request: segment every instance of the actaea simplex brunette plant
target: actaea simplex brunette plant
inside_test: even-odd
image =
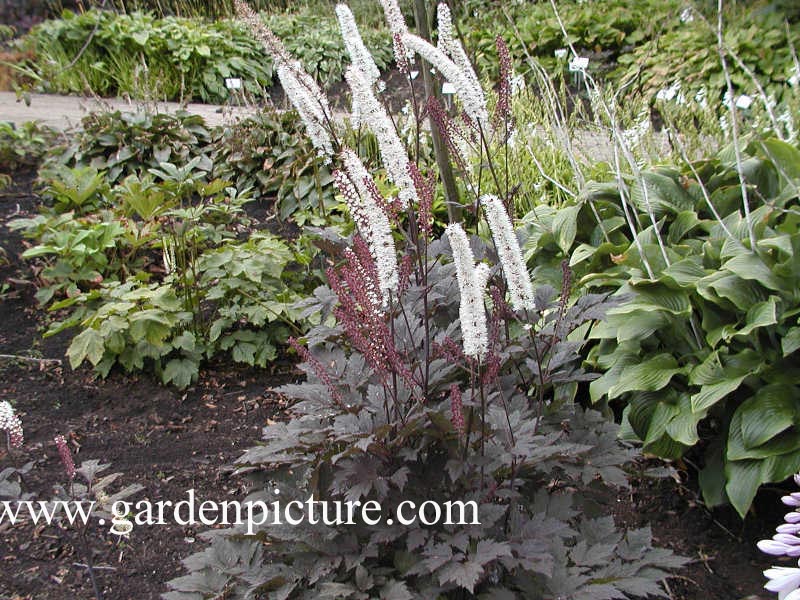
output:
[[[304,303],[307,314],[319,313],[321,324],[292,344],[300,356],[307,381],[277,390],[294,401],[289,420],[265,427],[262,444],[245,452],[238,465],[257,485],[246,501],[263,503],[259,521],[215,532],[213,545],[185,562],[191,573],[171,582],[167,599],[228,598],[616,598],[665,594],[659,582],[684,561],[670,552],[652,548],[649,528],[623,534],[601,508],[611,486],[628,484],[622,467],[634,454],[616,441],[616,427],[596,412],[583,410],[573,402],[580,382],[591,378],[581,370],[579,351],[590,328],[612,304],[604,295],[587,294],[574,299],[569,268],[564,265],[562,290],[532,285],[508,211],[509,197],[481,193],[479,170],[488,169],[496,190],[509,190],[509,174],[499,169],[490,149],[510,131],[510,62],[502,40],[497,40],[504,66],[497,107],[491,117],[479,81],[451,30],[447,6],[438,7],[438,47],[409,32],[396,1],[382,2],[395,43],[396,61],[414,87],[412,60],[417,55],[454,86],[462,112],[455,120],[435,99],[413,107],[417,120],[434,119],[462,180],[470,222],[451,222],[437,239],[433,215],[436,174],[399,140],[392,117],[380,100],[380,74],[362,44],[350,10],[342,3],[335,8],[353,61],[346,76],[352,95],[352,120],[376,135],[383,166],[397,193],[387,199],[356,152],[344,146],[343,124],[334,116],[319,88],[242,1],[236,11],[273,54],[281,81],[323,160],[336,164],[335,182],[358,228],[350,240],[325,233],[337,259],[323,285]],[[379,502],[381,517],[342,522],[314,503]],[[304,519],[288,519],[278,505],[306,506]],[[490,244],[480,238],[488,223]],[[423,507],[411,520],[409,506]]]

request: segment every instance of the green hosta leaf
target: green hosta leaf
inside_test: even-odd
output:
[[[666,433],[673,439],[678,442],[687,446],[692,446],[700,440],[697,431],[697,424],[706,416],[706,412],[700,412],[694,411],[690,398],[685,394],[681,394],[678,404],[679,411],[669,422],[666,427]]]
[[[82,363],[84,359],[88,358],[92,365],[96,365],[102,360],[105,350],[104,338],[97,329],[88,328],[74,338],[71,343],[67,351],[67,355],[70,361],[71,368],[75,369]]]
[[[743,443],[747,449],[752,449],[762,445],[793,425],[794,421],[798,415],[797,390],[791,386],[780,384],[773,384],[758,391],[755,396],[744,402],[736,411],[741,414],[741,428]]]
[[[762,466],[762,481],[765,483],[783,481],[794,474],[800,471],[800,451],[790,452],[790,453],[772,456],[764,460]]]
[[[784,357],[794,353],[800,346],[800,327],[792,327],[783,337],[781,340],[781,346]]]
[[[572,267],[592,257],[598,249],[596,247],[583,243],[578,246],[573,252],[569,262],[569,266]]]
[[[725,473],[727,481],[725,488],[726,493],[732,504],[743,519],[748,510],[762,481],[760,460],[744,460],[727,462],[725,466]]]
[[[678,213],[689,211],[693,208],[694,203],[688,193],[670,177],[654,172],[644,172],[641,179],[632,188],[632,201],[641,211],[647,213],[651,211],[657,216],[663,215],[665,212]],[[646,189],[644,190],[641,181],[645,181]]]
[[[608,391],[608,398],[612,399],[626,392],[633,391],[657,391],[667,386],[674,375],[684,372],[684,369],[680,368],[672,354],[664,353],[639,364],[625,367],[622,372],[617,383]]]
[[[746,336],[750,335],[755,329],[772,325],[777,323],[776,313],[777,309],[776,302],[776,297],[772,296],[769,300],[757,304],[750,308],[747,313],[745,326],[737,332],[733,337]]]
[[[577,233],[577,219],[580,208],[579,206],[571,206],[558,210],[553,219],[552,229],[556,242],[564,254],[568,255]]]
[[[744,311],[748,309],[755,304],[766,299],[766,294],[756,282],[744,280],[737,275],[726,274],[723,270],[711,274],[697,282],[697,292],[706,299],[716,304],[728,307],[727,303],[720,303],[719,299],[725,299],[731,302],[734,307]]]
[[[734,257],[724,263],[723,267],[743,279],[756,281],[765,287],[771,290],[780,292],[787,287],[781,281],[759,257],[751,253],[746,253]]]
[[[690,257],[672,264],[667,269],[663,271],[662,279],[668,279],[673,281],[679,286],[683,288],[694,288],[695,284],[706,275],[706,271],[703,267],[699,257]]]
[[[654,333],[663,327],[667,326],[670,322],[669,317],[664,311],[653,311],[638,310],[629,314],[609,316],[608,321],[609,325],[615,326],[617,339],[619,343],[631,340],[643,340],[648,338]]]
[[[667,240],[670,245],[676,245],[691,231],[701,223],[694,211],[682,211],[677,216],[670,226]]]
[[[631,288],[636,292],[637,296],[631,303],[636,306],[645,306],[649,308],[657,308],[665,310],[675,315],[688,315],[691,311],[691,305],[687,293],[681,290],[672,289],[659,282],[642,281],[631,284]],[[619,309],[614,309],[615,313]]]
[[[691,396],[691,408],[693,412],[698,413],[707,411],[712,406],[739,388],[746,375],[727,379],[716,383],[702,386],[701,390],[697,393]]]
[[[760,144],[764,153],[776,166],[782,172],[786,174],[789,178],[796,179],[800,179],[800,150],[790,144],[777,139],[771,139],[760,142]]]
[[[689,382],[694,385],[700,385],[702,389],[691,397],[691,407],[693,412],[699,413],[704,412],[724,397],[738,389],[751,370],[738,368],[735,363],[723,366],[720,361],[718,352],[713,352],[699,365],[692,370],[689,377]]]
[[[723,447],[718,440],[714,440],[705,455],[705,467],[699,471],[698,478],[704,501],[708,507],[715,507],[727,503],[728,499],[725,492],[726,481],[725,472],[725,463],[723,453]]]

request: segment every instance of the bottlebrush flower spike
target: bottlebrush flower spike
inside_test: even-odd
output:
[[[386,170],[388,177],[399,189],[398,195],[406,207],[410,205],[416,205],[418,201],[414,184],[408,170],[408,155],[385,109],[375,97],[372,91],[370,82],[355,65],[350,65],[345,74],[345,78],[351,90],[354,105],[358,107],[360,120],[373,132],[377,140],[382,160]]]
[[[381,4],[383,8],[387,23],[392,34],[404,34],[408,31],[406,23],[397,1],[398,0],[381,0]]]
[[[784,516],[785,524],[780,525],[772,539],[758,541],[757,546],[761,551],[771,555],[779,556],[800,557],[800,524],[800,512],[790,512]],[[773,567],[762,572],[769,581],[764,587],[768,590],[779,594],[778,600],[800,600],[800,568],[794,567]],[[800,499],[800,493],[793,493],[780,498],[785,505],[796,508]],[[795,482],[800,486],[800,474],[794,476]]]
[[[483,94],[479,80],[467,55],[462,45],[453,35],[452,17],[448,5],[444,3],[439,3],[437,9],[438,37],[438,48],[448,56],[457,66],[461,71],[464,78],[469,84],[470,87],[481,91],[481,95]]]
[[[346,4],[341,3],[336,5],[335,10],[344,42],[346,48],[350,57],[351,63],[359,69],[372,84],[379,82],[380,72],[372,56],[365,45],[359,31],[354,17],[350,9]]]
[[[501,265],[507,281],[511,305],[518,310],[526,309],[533,310],[535,306],[533,286],[522,256],[522,252],[517,239],[510,219],[503,204],[498,197],[491,195],[484,195],[480,199],[496,245]]]
[[[485,96],[481,87],[477,82],[477,78],[465,71],[438,48],[420,37],[407,32],[402,38],[403,43],[407,49],[414,51],[427,61],[442,74],[444,78],[454,86],[465,111],[472,121],[486,128],[488,120]]]
[[[238,19],[242,21],[248,28],[257,40],[261,42],[263,46],[272,59],[278,64],[291,62],[293,60],[291,55],[286,49],[281,40],[265,25],[256,12],[255,13],[245,0],[234,0],[234,6]]]
[[[450,389],[451,417],[451,421],[454,428],[460,435],[463,435],[465,430],[465,423],[463,413],[463,404],[462,393],[457,383],[452,383]]]
[[[289,100],[298,112],[308,135],[319,155],[325,157],[328,163],[333,154],[333,145],[329,129],[336,122],[326,97],[315,81],[291,55],[280,40],[262,21],[244,0],[235,0],[234,5],[238,18],[246,24],[256,39],[260,41],[275,63],[277,72],[281,85]]]
[[[498,35],[496,38],[496,46],[499,60],[500,72],[498,90],[498,98],[496,108],[496,117],[508,123],[511,118],[511,100],[512,90],[513,68],[510,53],[507,45],[502,37]]]
[[[54,440],[58,450],[62,464],[69,479],[71,480],[75,478],[76,470],[74,462],[69,448],[63,435],[57,435]]]
[[[346,172],[337,171],[334,176],[337,187],[343,195],[350,211],[358,227],[368,246],[376,266],[383,305],[388,304],[390,293],[397,290],[399,281],[396,249],[388,217],[382,208],[376,204],[368,183],[371,177],[358,156],[351,149],[345,149],[341,156]]]
[[[488,277],[488,266],[484,264],[476,266],[471,248],[466,234],[459,224],[454,223],[447,226],[445,232],[452,248],[460,294],[459,316],[462,333],[464,351],[465,355],[477,358],[483,357],[486,353],[488,346],[488,337],[486,317],[483,299],[483,294]]]
[[[333,144],[328,128],[333,121],[327,99],[310,76],[296,66],[280,64],[277,70],[278,77],[288,98],[299,114],[307,133],[318,153],[326,158],[328,162],[333,154]]]
[[[6,431],[10,447],[15,448],[19,448],[22,446],[24,439],[22,425],[21,421],[15,413],[13,408],[8,401],[0,401],[0,431]]]

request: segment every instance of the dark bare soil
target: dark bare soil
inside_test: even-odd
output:
[[[183,501],[189,489],[195,489],[198,500],[228,500],[243,491],[241,483],[229,477],[224,467],[259,439],[260,429],[279,407],[278,399],[266,390],[291,378],[291,363],[277,363],[272,370],[240,370],[228,365],[214,365],[203,372],[199,383],[185,392],[161,386],[148,375],[134,377],[112,372],[107,380],[95,380],[88,369],[71,370],[67,362],[61,365],[0,358],[0,398],[14,403],[24,423],[25,448],[10,456],[0,448],[0,470],[34,461],[34,469],[24,478],[24,491],[37,493],[37,499],[50,499],[52,486],[67,481],[52,438],[63,433],[73,450],[76,463],[94,458],[112,464],[104,474],[121,472],[120,485],[141,484],[145,489],[131,499]],[[0,524],[0,598],[4,600],[50,600],[95,598],[85,567],[89,547],[102,595],[107,600],[155,600],[165,589],[164,582],[182,574],[181,559],[200,548],[193,528],[174,525],[137,527],[124,543],[94,520],[83,539],[76,530],[41,526]],[[6,220],[35,211],[36,198],[29,194],[31,174],[23,174],[0,198],[0,244],[11,263],[0,267],[0,283],[12,281],[10,293],[0,304],[0,354],[63,360],[68,338],[42,339],[41,332],[46,315],[36,307],[32,287],[21,282],[26,270],[17,257],[23,250],[20,239],[5,227]]]
[[[9,456],[0,448],[0,470],[34,461],[34,467],[24,479],[25,490],[49,499],[52,486],[66,480],[52,437],[60,433],[67,437],[78,462],[92,458],[111,463],[110,472],[120,472],[122,484],[140,483],[145,488],[134,499],[181,501],[189,489],[195,489],[199,499],[241,499],[244,487],[225,466],[259,438],[259,430],[269,418],[280,418],[282,404],[268,389],[293,377],[291,364],[279,363],[271,370],[238,370],[227,364],[212,365],[203,374],[199,383],[184,393],[159,385],[149,375],[130,376],[114,373],[106,380],[96,381],[87,369],[71,370],[66,362],[62,365],[0,358],[0,398],[14,403],[24,423],[26,440],[23,450]],[[83,538],[77,531],[53,526],[0,523],[0,600],[92,599],[94,595],[85,565],[90,551],[98,583],[105,600],[145,600],[158,598],[167,580],[182,574],[180,560],[203,546],[194,528],[171,525],[135,528],[129,540],[122,542],[94,521]],[[691,485],[673,480],[634,479],[632,489],[617,498],[615,517],[629,526],[651,525],[656,542],[694,560],[668,583],[673,600],[726,600],[771,598],[763,589],[762,570],[774,563],[771,558],[757,553],[754,541],[769,536],[782,517],[777,501],[781,490],[767,490],[758,497],[754,514],[743,524],[730,510],[708,511],[697,501]],[[0,264],[0,284],[11,284],[0,305],[0,354],[63,360],[68,338],[42,339],[41,332],[47,317],[35,304],[32,285],[22,282],[29,274],[18,256],[23,250],[23,241],[4,226],[9,218],[35,213],[37,198],[31,194],[31,173],[17,174],[14,186],[0,193],[0,244],[8,259]]]

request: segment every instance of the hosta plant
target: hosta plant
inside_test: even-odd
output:
[[[590,362],[605,373],[590,385],[593,401],[623,401],[626,436],[643,441],[646,452],[672,458],[699,453],[700,483],[706,503],[716,505],[729,501],[744,516],[760,484],[782,481],[800,469],[800,430],[796,358],[800,343],[800,261],[797,208],[800,177],[800,150],[785,142],[769,139],[753,142],[742,152],[746,205],[733,151],[728,149],[717,158],[697,165],[693,175],[667,169],[645,174],[651,206],[655,206],[659,229],[644,227],[633,244],[626,239],[623,215],[608,215],[597,228],[595,236],[574,248],[572,260],[576,267],[590,263],[596,272],[583,277],[584,284],[634,295],[631,301],[610,311],[608,319],[589,336],[600,342],[591,351]],[[610,188],[597,187],[586,199],[601,208],[608,206],[603,198]],[[643,208],[642,186],[633,190],[633,199]],[[603,242],[599,227],[617,223]],[[587,206],[572,214],[588,216]]]

